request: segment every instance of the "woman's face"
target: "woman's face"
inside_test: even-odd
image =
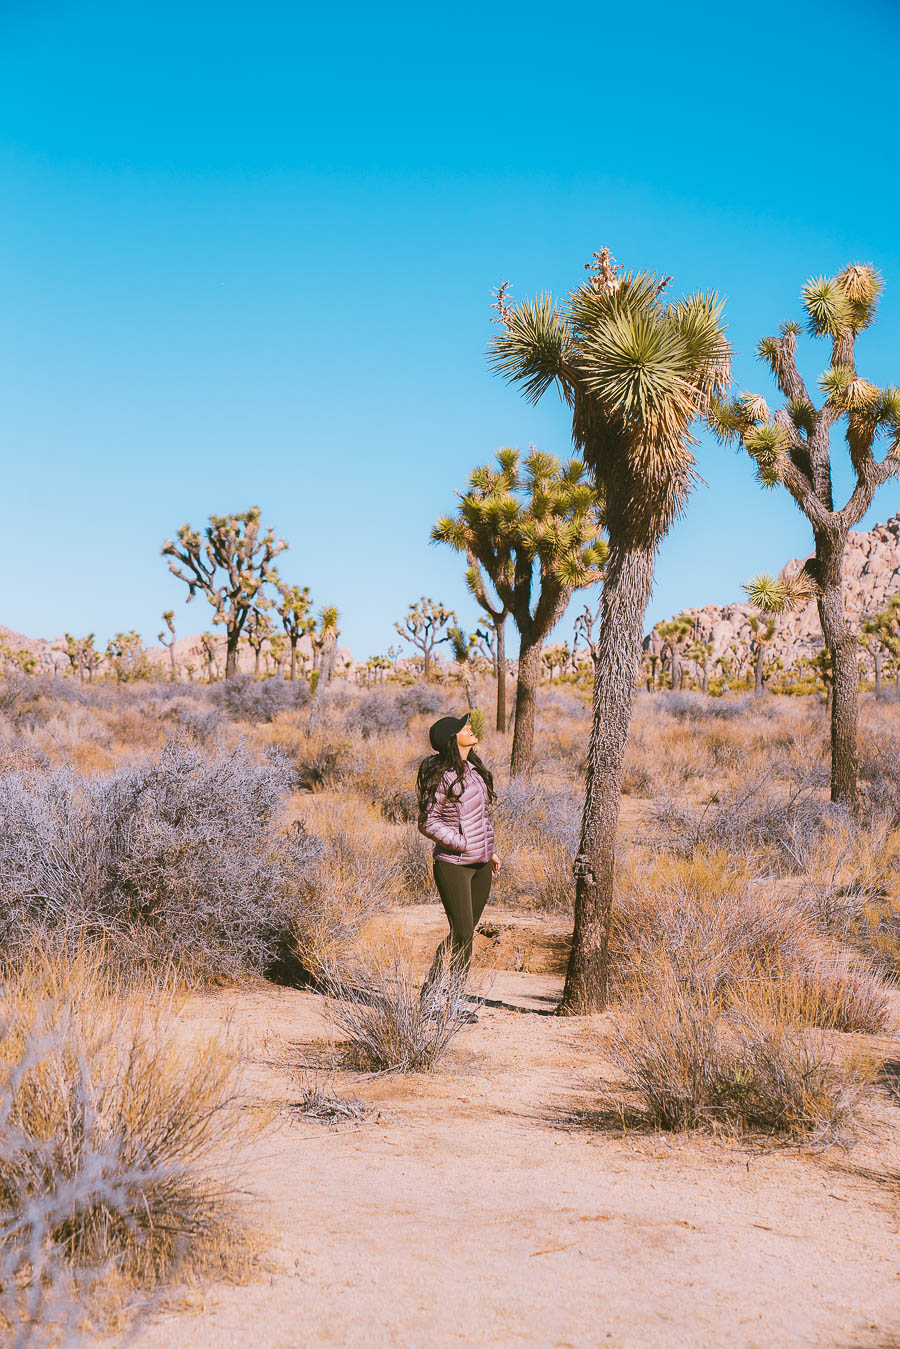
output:
[[[479,742],[477,737],[472,730],[470,724],[467,723],[457,734],[456,738],[458,747],[461,749],[467,747],[471,748],[477,746]]]

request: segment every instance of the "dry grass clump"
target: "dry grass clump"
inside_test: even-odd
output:
[[[870,1033],[884,1029],[888,1015],[887,992],[868,961],[844,951],[824,935],[805,906],[770,884],[757,882],[747,868],[722,852],[698,855],[688,861],[661,857],[649,871],[635,868],[622,887],[611,940],[612,993],[620,998],[642,996],[670,967],[677,970],[681,987],[715,1000],[720,1010],[751,1001],[755,1007],[791,1024]]]
[[[568,911],[573,903],[574,887],[572,863],[577,846],[583,802],[582,793],[568,783],[544,779],[513,779],[502,786],[498,793],[495,816],[498,843],[503,859],[503,867],[495,887],[496,898],[548,911]]]
[[[649,1123],[664,1130],[719,1129],[734,1133],[757,1132],[825,1144],[843,1139],[862,1096],[874,1079],[874,1065],[841,1057],[822,1031],[802,1031],[773,1016],[762,1016],[751,1006],[735,1003],[723,1017],[718,996],[713,990],[684,986],[675,965],[660,971],[614,1032],[609,1055],[637,1097]]]
[[[432,1069],[469,1018],[466,994],[467,975],[450,960],[443,960],[433,983],[422,988],[408,959],[395,951],[369,967],[355,966],[348,971],[329,970],[325,985],[329,998],[329,1012],[335,1024],[349,1037],[348,1057],[357,1067],[377,1071],[421,1072]]]
[[[0,984],[0,1314],[13,1335],[29,1327],[29,1343],[48,1342],[63,1326],[93,1321],[105,1308],[96,1304],[96,1295],[123,1285],[152,1287],[174,1276],[233,1272],[240,1252],[241,1225],[232,1198],[229,1163],[246,1124],[237,1097],[239,1083],[234,1058],[220,1039],[188,1047],[179,1044],[163,1012],[149,1009],[145,999],[118,995],[95,963],[81,957],[67,963],[36,957]]]
[[[660,848],[686,858],[699,850],[722,850],[752,866],[759,874],[781,875],[802,872],[806,858],[831,820],[845,815],[842,809],[822,801],[820,776],[814,773],[788,791],[776,790],[768,779],[743,779],[742,784],[718,790],[703,801],[662,799],[654,803],[655,840]]]
[[[387,825],[370,803],[353,793],[339,800],[316,794],[302,802],[303,819],[292,827],[315,842],[321,853],[316,872],[290,931],[295,962],[317,983],[341,959],[374,914],[406,899],[407,873],[397,827]]]
[[[349,1123],[359,1123],[369,1118],[375,1113],[372,1107],[357,1098],[340,1096],[334,1090],[322,1085],[318,1077],[304,1074],[299,1079],[300,1092],[297,1100],[291,1103],[292,1112],[307,1118],[333,1126]]]
[[[207,750],[187,740],[175,740],[144,762],[103,775],[79,778],[69,767],[46,773],[11,773],[0,777],[0,949],[8,962],[39,939],[65,945],[76,939],[97,942],[119,968],[162,970],[176,965],[182,978],[196,984],[264,972],[303,910],[322,850],[316,839],[281,829],[291,770],[280,760],[256,761],[245,748]]]
[[[681,798],[686,788],[708,796],[710,792],[764,777],[786,789],[810,773],[811,762],[817,770],[825,763],[826,731],[821,708],[807,700],[762,698],[742,696],[712,697],[698,693],[640,692],[637,696],[622,785],[626,794],[648,797],[676,794]]]

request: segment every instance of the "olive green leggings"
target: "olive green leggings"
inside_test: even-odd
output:
[[[488,899],[492,880],[492,867],[490,861],[473,866],[434,860],[434,878],[450,927],[450,933],[438,948],[424,986],[430,987],[447,958],[459,969],[466,971],[471,961],[474,931],[481,917]]]

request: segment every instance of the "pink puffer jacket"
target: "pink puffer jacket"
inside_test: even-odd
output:
[[[419,832],[434,842],[434,859],[465,865],[477,865],[490,860],[494,850],[494,833],[488,813],[488,789],[479,773],[466,762],[464,769],[464,784],[462,794],[455,800],[448,792],[448,788],[457,781],[453,771],[446,773],[438,785],[433,805],[419,825]]]

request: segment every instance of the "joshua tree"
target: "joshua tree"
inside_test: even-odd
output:
[[[162,613],[162,619],[167,627],[158,633],[158,641],[168,649],[171,669],[171,681],[177,681],[177,670],[174,649],[176,639],[174,611],[169,610]],[[166,638],[166,628],[171,636]]]
[[[248,645],[254,651],[254,676],[259,677],[262,652],[273,632],[272,625],[267,612],[271,603],[261,594],[256,603],[248,614],[245,624],[244,635]]]
[[[264,534],[260,534],[260,509],[252,506],[249,511],[237,515],[211,516],[203,537],[186,524],[178,530],[178,545],[167,539],[161,553],[176,560],[169,563],[171,572],[188,585],[190,602],[198,591],[204,594],[214,609],[213,623],[224,625],[226,632],[226,679],[233,678],[237,671],[237,657],[240,638],[251,610],[259,603],[261,588],[267,582],[277,583],[278,578],[272,562],[288,545],[269,528]]]
[[[334,606],[325,606],[320,610],[319,631],[315,640],[320,654],[319,667],[319,682],[328,685],[332,680],[334,673],[337,642],[340,632],[338,625],[339,621],[339,610]]]
[[[583,611],[574,621],[573,657],[577,651],[580,642],[583,642],[589,653],[595,670],[600,648],[594,634],[594,628],[600,617],[600,606],[592,612],[590,606],[586,604]]]
[[[445,629],[457,622],[455,612],[442,604],[422,595],[418,603],[411,603],[402,624],[396,621],[394,625],[399,635],[423,654],[423,679],[428,682],[431,676],[431,663],[435,647],[447,638]]]
[[[694,622],[687,614],[681,614],[670,621],[658,623],[655,630],[661,639],[663,655],[668,651],[671,677],[671,688],[676,691],[681,685],[681,675],[680,654],[685,649],[694,633]]]
[[[103,660],[103,654],[94,647],[95,635],[92,633],[81,639],[76,639],[73,635],[65,633],[66,652],[71,668],[79,673],[82,682],[92,683],[94,673]]]
[[[267,662],[270,654],[274,664],[276,675],[279,679],[283,679],[284,667],[287,656],[287,636],[282,632],[270,631],[268,642]]]
[[[627,743],[644,620],[658,544],[684,506],[695,475],[691,427],[730,380],[730,356],[721,320],[721,306],[714,294],[697,295],[668,303],[662,298],[667,282],[646,273],[620,275],[606,248],[589,264],[589,276],[560,307],[547,295],[512,306],[504,282],[496,296],[500,329],[491,346],[495,370],[524,386],[524,394],[534,402],[555,385],[572,411],[573,436],[603,500],[609,549],[602,595],[584,814],[576,865],[575,930],[561,1011],[571,1013],[593,1011],[606,1005],[608,978],[608,942],[613,893],[622,768]]]
[[[218,677],[218,661],[217,640],[214,634],[206,632],[201,635],[200,639],[207,668],[207,677],[210,684]]]
[[[900,620],[900,596],[895,596],[889,601],[888,608],[863,621],[859,641],[871,650],[874,668],[875,690],[880,691],[882,684],[882,672],[883,658],[885,654],[896,658],[900,653],[900,633],[898,633],[898,620]]]
[[[311,677],[311,689],[312,699],[307,730],[309,734],[317,728],[321,717],[322,703],[321,693],[324,686],[330,683],[333,676],[337,641],[339,634],[339,612],[335,606],[326,606],[321,609],[318,624],[318,632],[312,633],[313,651],[313,669]]]
[[[762,485],[784,485],[811,524],[816,555],[807,566],[815,590],[823,636],[833,665],[833,696],[831,702],[831,799],[858,810],[858,679],[856,639],[846,618],[841,569],[848,533],[869,508],[879,485],[900,472],[900,389],[882,389],[858,375],[855,360],[855,339],[874,319],[883,283],[873,266],[855,263],[844,267],[836,276],[809,279],[801,293],[810,334],[830,344],[830,366],[819,381],[825,400],[816,408],[796,364],[797,322],[782,324],[779,336],[763,338],[757,351],[769,366],[786,404],[771,417],[764,398],[748,392],[714,409],[713,424],[723,441],[738,437],[754,461]],[[834,505],[830,435],[833,425],[843,422],[854,487],[842,508]],[[877,436],[888,436],[889,448],[879,460],[874,454]]]
[[[752,635],[751,646],[755,672],[754,683],[754,693],[758,696],[764,692],[764,664],[766,652],[775,635],[778,618],[784,614],[793,612],[807,603],[812,596],[812,589],[806,572],[802,570],[796,575],[777,578],[764,573],[744,585],[744,589],[757,614],[749,618]]]
[[[26,675],[35,673],[38,663],[37,657],[31,652],[23,648],[13,648],[3,645],[0,649],[0,656],[5,666]]]
[[[511,486],[519,485],[516,470],[513,466],[504,481],[489,468],[477,469],[471,476],[468,494],[461,497],[462,504],[456,516],[442,518],[432,529],[432,540],[444,542],[466,555],[468,566],[466,577],[467,586],[488,619],[493,632],[493,641],[489,642],[496,680],[496,730],[502,733],[506,731],[506,680],[505,625],[510,607],[501,598],[489,595],[484,579],[485,571],[492,582],[494,574],[503,571],[511,584],[513,567],[511,556],[500,544],[498,528],[502,517],[495,501],[489,500],[493,487],[498,497],[508,481]],[[511,465],[517,465],[516,451],[502,451],[498,458]]]
[[[685,652],[686,657],[694,663],[699,671],[701,692],[708,693],[709,671],[709,661],[713,653],[713,647],[711,643],[702,641],[695,641]]]
[[[140,636],[135,630],[117,633],[107,644],[106,655],[115,672],[117,682],[122,683],[144,678],[149,674],[149,668]]]
[[[301,588],[297,586],[289,587],[283,584],[278,584],[279,601],[275,606],[290,643],[290,681],[296,680],[297,662],[297,646],[301,637],[314,631],[315,619],[310,616],[311,602],[308,585]]]
[[[510,769],[512,777],[530,770],[533,755],[535,702],[542,648],[546,637],[565,612],[574,590],[598,583],[606,548],[600,536],[600,498],[585,478],[584,464],[576,458],[561,466],[555,456],[531,449],[520,472],[518,450],[504,449],[497,454],[498,470],[486,465],[474,470],[456,516],[443,518],[435,524],[431,537],[466,553],[469,566],[466,577],[469,589],[486,611],[486,575],[500,600],[495,609],[511,613],[520,637],[514,732]],[[505,665],[502,650],[498,663],[501,671]]]
[[[649,669],[647,688],[649,692],[657,687],[657,668],[662,656],[663,645],[662,640],[656,628],[654,628],[644,642],[644,649]]]
[[[471,655],[478,638],[474,635],[468,636],[459,626],[453,626],[449,630],[444,640],[449,643],[452,653],[452,658],[458,669],[460,678],[465,691],[467,704],[470,710],[475,707],[471,678]]]

